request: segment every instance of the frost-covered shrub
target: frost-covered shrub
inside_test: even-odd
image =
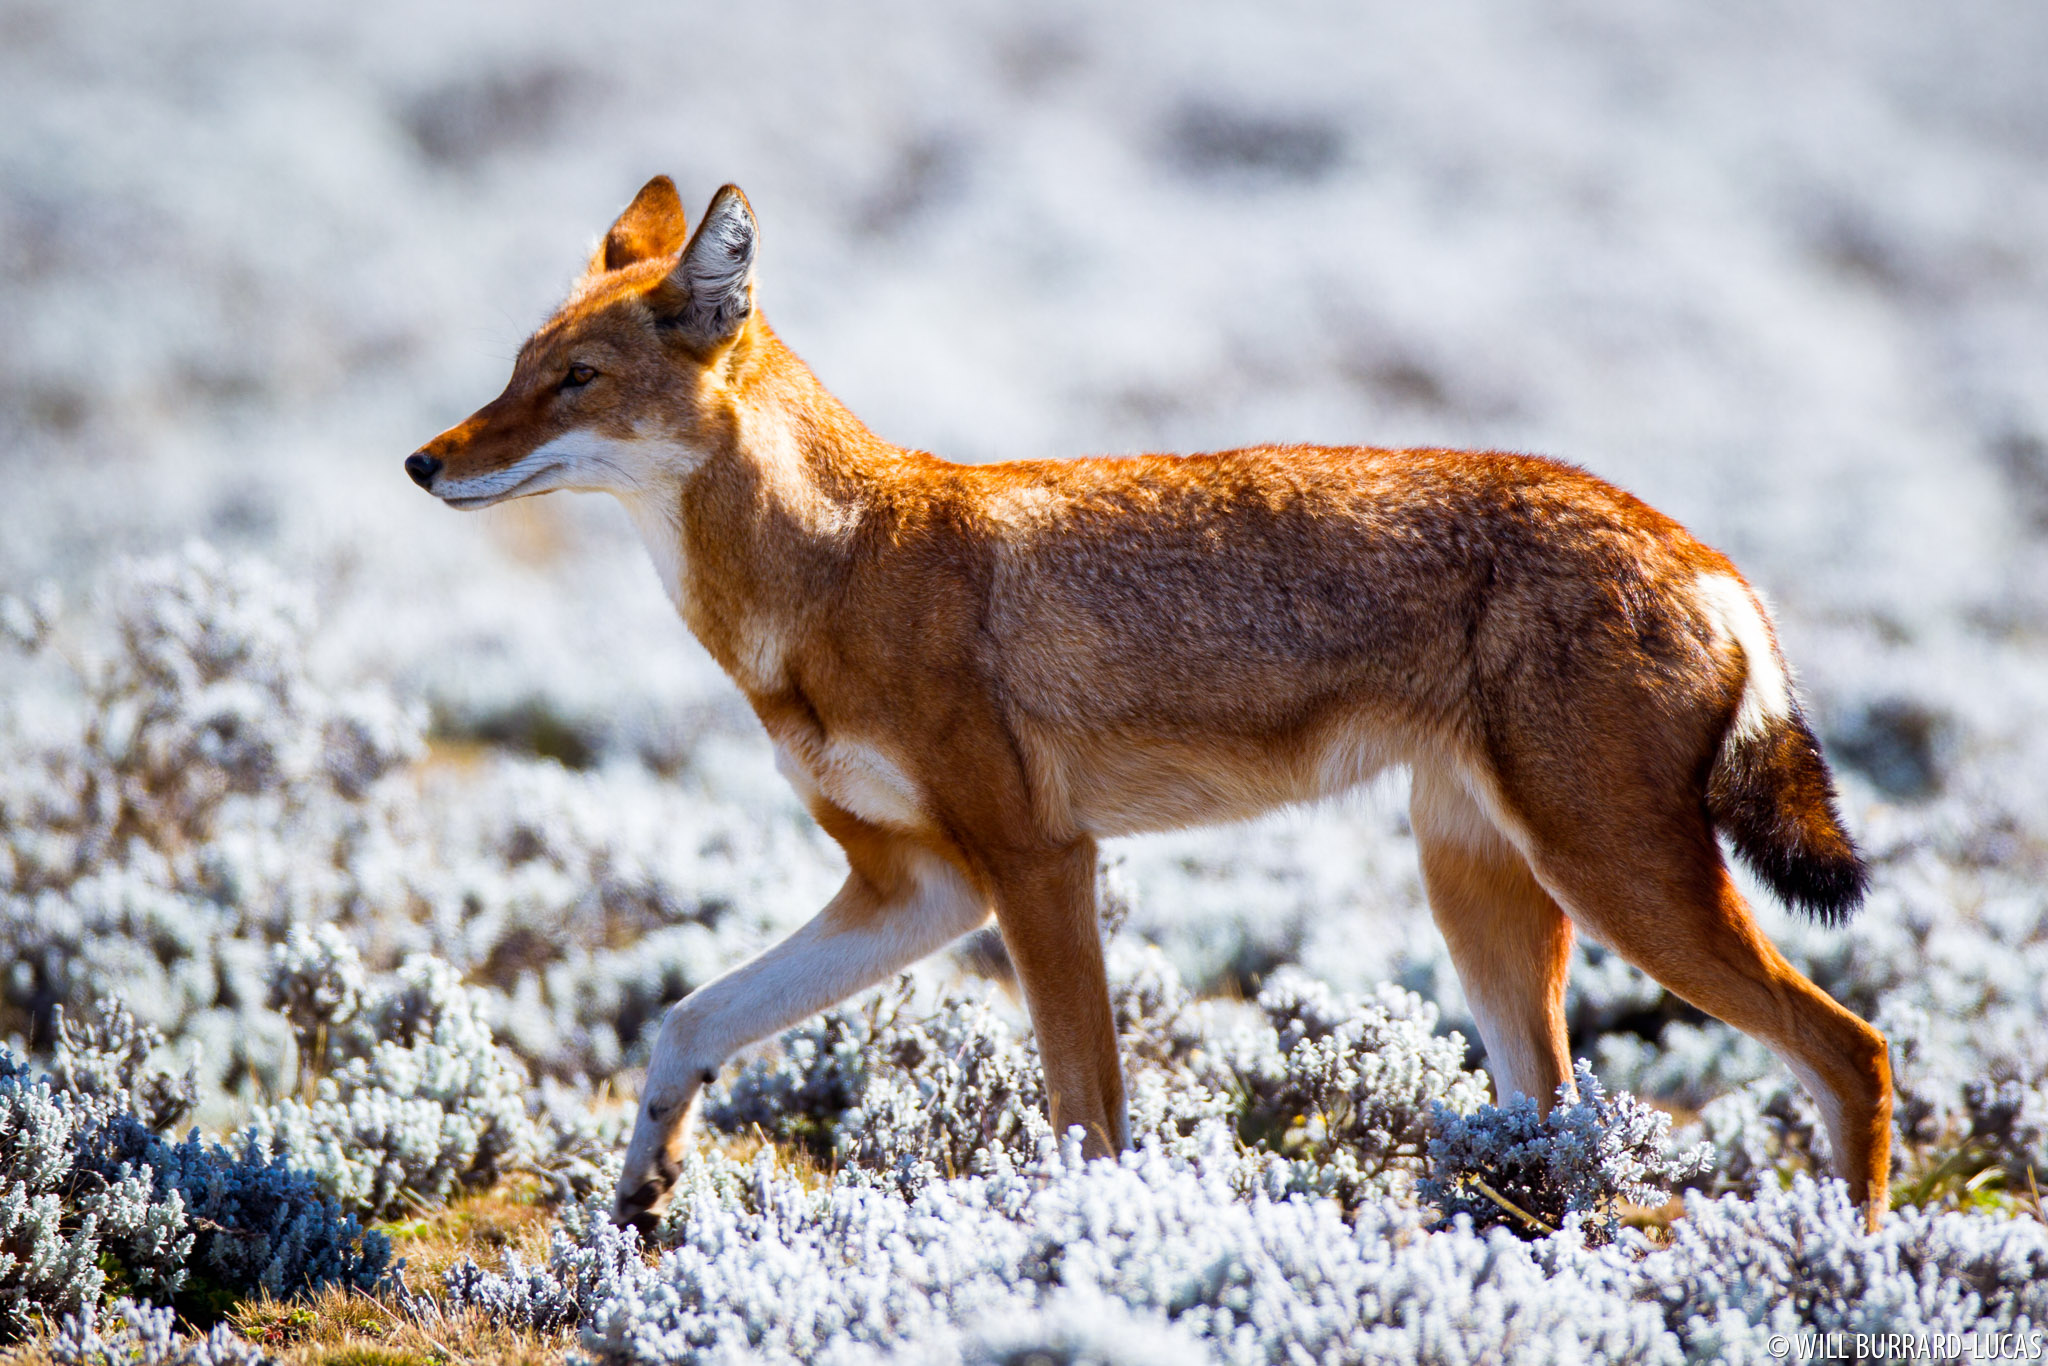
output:
[[[1676,1153],[1668,1145],[1671,1117],[1624,1093],[1610,1096],[1582,1060],[1547,1115],[1539,1115],[1535,1099],[1519,1095],[1504,1106],[1486,1105],[1467,1116],[1440,1109],[1428,1147],[1429,1173],[1418,1189],[1421,1198],[1437,1205],[1445,1218],[1468,1216],[1476,1229],[1505,1226],[1527,1235],[1555,1231],[1574,1215],[1587,1242],[1598,1244],[1611,1240],[1620,1204],[1662,1204],[1677,1186],[1706,1169],[1712,1154],[1704,1145]]]
[[[1119,1031],[1135,1137],[1185,1138],[1207,1119],[1230,1115],[1247,1138],[1290,1160],[1299,1189],[1339,1196],[1349,1207],[1369,1192],[1397,1187],[1421,1167],[1434,1105],[1470,1108],[1484,1098],[1483,1078],[1462,1068],[1463,1042],[1434,1035],[1435,1010],[1410,993],[1389,987],[1368,1002],[1343,998],[1296,970],[1277,973],[1253,1010],[1196,1007],[1166,957],[1152,949],[1111,946],[1112,1004]],[[1029,1027],[984,995],[945,994],[928,1012],[914,1009],[914,982],[906,978],[894,988],[796,1027],[707,1096],[703,1116],[714,1129],[802,1144],[820,1161],[861,1180],[887,1176],[910,1192],[929,1180],[1028,1162],[1046,1137],[1042,1066]]]
[[[137,841],[176,865],[217,827],[231,797],[265,797],[287,814],[316,799],[322,787],[359,797],[376,779],[420,750],[419,723],[380,692],[334,693],[312,684],[304,663],[312,609],[304,587],[256,560],[228,560],[197,542],[175,557],[133,563],[117,576],[109,592],[113,647],[78,661],[84,704],[73,744],[47,747],[0,792],[0,837],[9,845],[11,887],[22,894],[69,884]],[[46,621],[32,639],[41,646],[51,635]]]
[[[95,1275],[111,1266],[137,1291],[164,1295],[182,1288],[195,1273],[226,1289],[282,1294],[330,1283],[374,1285],[389,1253],[380,1235],[366,1234],[325,1199],[310,1176],[246,1147],[239,1155],[194,1134],[175,1144],[163,1134],[189,1106],[191,1083],[146,1064],[162,1039],[113,1006],[96,1025],[64,1027],[48,1077],[36,1078],[18,1061],[4,1083],[13,1180],[3,1204],[30,1214],[20,1231],[44,1242],[69,1231],[62,1255],[24,1257],[26,1268],[46,1267],[57,1281],[22,1288],[26,1299],[52,1311],[85,1303],[96,1290]]]
[[[1653,1042],[1632,1031],[1595,1035],[1591,1049],[1596,1073],[1616,1088],[1654,1097],[1667,1104],[1696,1109],[1740,1087],[1782,1073],[1782,1067],[1764,1044],[1716,1021],[1698,1023],[1675,1019],[1660,1027]]]
[[[370,984],[359,954],[336,925],[325,924],[315,927],[310,934],[296,934],[273,950],[267,1005],[283,1014],[294,1032],[299,1052],[298,1064],[302,1079],[313,1080],[327,1071],[337,1054],[348,1055],[355,1038],[342,1034],[342,1028],[357,1023]]]
[[[787,1031],[771,1052],[751,1060],[708,1093],[702,1114],[712,1127],[733,1134],[753,1133],[802,1146],[821,1162],[863,1178],[888,1177],[910,1190],[928,1180],[1029,1160],[1047,1134],[1042,1067],[1030,1026],[984,991],[946,994],[926,1010],[916,1008],[916,980],[907,976],[888,989]],[[1202,1085],[1185,1064],[1200,1036],[1186,1018],[1190,1002],[1170,964],[1154,950],[1132,950],[1118,944],[1111,952],[1112,1006],[1128,1065],[1134,1122],[1143,1133],[1188,1117],[1189,1106],[1201,1104]]]
[[[563,1207],[561,1227],[552,1235],[548,1256],[542,1264],[530,1267],[516,1252],[507,1252],[498,1271],[489,1271],[470,1258],[463,1258],[442,1275],[439,1299],[400,1286],[405,1311],[427,1323],[470,1311],[481,1311],[495,1323],[543,1332],[577,1325],[646,1271],[638,1232],[611,1225],[609,1200],[600,1198]],[[742,1163],[716,1147],[687,1150],[682,1156],[669,1214],[664,1220],[668,1241],[693,1211],[713,1207],[758,1213],[763,1199],[774,1199],[774,1153],[765,1149],[750,1163]]]
[[[584,1322],[583,1345],[602,1363],[674,1363],[745,1359],[769,1361],[1016,1360],[1036,1339],[1075,1360],[1126,1360],[1089,1353],[1136,1349],[1138,1325],[1150,1325],[1154,1341],[1229,1362],[1587,1359],[1678,1361],[1677,1345],[1655,1305],[1587,1293],[1579,1277],[1550,1275],[1508,1235],[1424,1234],[1413,1211],[1368,1202],[1348,1224],[1333,1202],[1245,1190],[1228,1129],[1212,1125],[1207,1156],[1175,1158],[1157,1146],[1114,1162],[1079,1162],[1077,1141],[1016,1173],[932,1182],[912,1198],[847,1183],[812,1191],[766,1168],[747,1209],[698,1199],[680,1224],[681,1240],[654,1268],[642,1267]],[[1093,1334],[1076,1318],[1083,1306],[1115,1305]]]
[[[646,1059],[647,1036],[667,1005],[761,947],[763,940],[794,921],[769,919],[769,907],[788,917],[826,899],[843,872],[822,833],[806,826],[801,812],[710,801],[701,792],[631,768],[574,774],[551,764],[500,759],[466,774],[423,776],[416,832],[355,864],[368,901],[405,908],[420,927],[408,945],[443,957],[489,994],[488,1017],[501,1039],[535,1067],[565,1080],[603,1078]]]
[[[368,1288],[380,1278],[389,1246],[336,1209],[306,1174],[249,1150],[238,1156],[193,1134],[174,1144],[150,1125],[175,1123],[189,1094],[187,1084],[150,1067],[146,1060],[162,1041],[115,1009],[100,1024],[63,1032],[50,1076],[36,1073],[11,1053],[0,1053],[0,1335],[26,1332],[31,1313],[76,1314],[95,1302],[111,1273],[140,1294],[169,1295],[199,1277],[229,1292],[287,1294],[332,1283]]]
[[[263,1366],[272,1359],[225,1325],[218,1325],[202,1338],[180,1339],[176,1330],[176,1316],[170,1308],[150,1306],[122,1297],[106,1310],[104,1320],[92,1305],[66,1318],[48,1342],[49,1358],[58,1366]]]
[[[1561,1238],[1537,1246],[1555,1269],[1585,1278],[1607,1293],[1661,1305],[1670,1328],[1684,1341],[1688,1361],[1738,1364],[1767,1359],[1769,1334],[2027,1334],[2048,1321],[2048,1228],[2033,1219],[1991,1218],[1908,1208],[1894,1211],[1875,1235],[1865,1231],[1864,1216],[1840,1181],[1816,1182],[1801,1176],[1788,1187],[1764,1186],[1751,1198],[1687,1196],[1686,1218],[1671,1224],[1669,1246],[1653,1252],[1621,1245],[1600,1254]]]
[[[192,1249],[183,1266],[231,1293],[282,1296],[331,1284],[366,1289],[378,1283],[391,1256],[388,1240],[380,1233],[364,1231],[355,1216],[342,1210],[313,1175],[294,1167],[286,1157],[266,1155],[251,1141],[238,1151],[203,1140],[196,1131],[176,1145],[153,1137],[134,1146],[128,1159],[136,1168],[153,1171],[157,1198],[181,1200],[195,1230]]]
[[[1759,1181],[1794,1172],[1821,1172],[1827,1167],[1828,1141],[1818,1110],[1809,1096],[1789,1077],[1779,1074],[1754,1082],[1711,1101],[1702,1109],[1697,1123],[1686,1130],[1685,1138],[1706,1143],[1714,1154],[1700,1184],[1710,1193],[1748,1192]]]
[[[258,560],[228,560],[197,544],[176,557],[123,564],[108,576],[100,615],[46,627],[35,641],[63,686],[27,726],[10,714],[0,732],[11,752],[0,768],[0,947],[12,964],[0,988],[0,1024],[46,1040],[58,1010],[110,996],[129,1000],[155,1024],[203,1038],[213,1085],[277,1081],[271,1051],[284,1035],[259,1018],[266,945],[297,918],[332,918],[341,852],[361,833],[363,805],[381,778],[422,752],[418,715],[380,690],[329,689],[309,672],[310,593]]]
[[[717,1088],[704,1109],[707,1122],[730,1133],[759,1132],[777,1140],[803,1143],[820,1161],[869,1178],[893,1179],[909,1191],[931,1179],[985,1169],[992,1162],[1028,1157],[1045,1128],[1042,1071],[1034,1040],[995,1010],[985,996],[947,994],[927,1013],[911,1009],[914,982],[906,978],[889,990],[788,1032],[774,1054],[748,1063],[727,1087]]]
[[[1484,1077],[1465,1069],[1463,1040],[1435,1034],[1436,1009],[1412,993],[1388,985],[1366,1001],[1346,998],[1295,968],[1274,974],[1257,999],[1258,1018],[1221,1037],[1207,1076],[1240,1097],[1242,1133],[1305,1165],[1310,1188],[1354,1206],[1367,1195],[1398,1188],[1422,1168],[1438,1108],[1458,1112],[1478,1106],[1486,1097]]]
[[[228,1291],[282,1295],[330,1284],[368,1288],[378,1281],[390,1255],[387,1241],[337,1208],[314,1177],[282,1156],[266,1155],[247,1134],[233,1148],[207,1141],[195,1130],[179,1143],[164,1134],[189,1103],[190,1078],[174,1079],[146,1062],[162,1041],[116,1006],[104,1009],[102,1023],[61,1035],[51,1077],[75,1099],[79,1113],[92,1127],[84,1132],[81,1153],[123,1203],[122,1219],[109,1222],[104,1242],[139,1290],[177,1290],[194,1272]]]
[[[548,1258],[542,1266],[528,1267],[516,1253],[506,1253],[501,1272],[486,1272],[473,1259],[463,1259],[444,1273],[440,1302],[406,1293],[406,1308],[417,1317],[430,1319],[477,1310],[493,1322],[544,1333],[575,1326],[616,1295],[635,1276],[644,1273],[637,1231],[614,1227],[603,1210],[583,1211],[581,1237],[560,1228],[553,1234]]]
[[[590,1222],[582,1238],[558,1237],[545,1267],[451,1271],[441,1312],[479,1309],[524,1327],[581,1321],[584,1350],[615,1366],[738,1360],[853,1362],[1053,1359],[1154,1361],[1144,1344],[1221,1362],[1759,1361],[1771,1332],[2022,1332],[2048,1315],[2048,1230],[2032,1221],[1903,1210],[1872,1236],[1838,1182],[1763,1189],[1753,1200],[1693,1196],[1662,1248],[1631,1231],[1598,1246],[1582,1220],[1534,1243],[1460,1219],[1431,1232],[1419,1211],[1396,1200],[1367,1199],[1345,1219],[1336,1203],[1286,1191],[1284,1170],[1238,1147],[1223,1124],[1207,1125],[1204,1150],[1176,1156],[1158,1142],[1115,1161],[1080,1162],[1077,1135],[1015,1171],[930,1181],[913,1195],[849,1181],[809,1185],[762,1152],[747,1170],[720,1158],[687,1161],[673,1247],[653,1266],[630,1254],[630,1239]]]
[[[47,1072],[51,1085],[60,1094],[92,1105],[97,1114],[107,1117],[125,1110],[151,1132],[167,1133],[190,1113],[198,1093],[192,1070],[176,1076],[151,1061],[166,1044],[161,1032],[137,1022],[123,1002],[101,1002],[96,1018],[78,1022],[68,1015],[59,1016],[57,1045]]]
[[[1022,1312],[990,1313],[964,1325],[957,1346],[927,1343],[923,1352],[881,1354],[888,1360],[967,1366],[1201,1366],[1215,1359],[1198,1338],[1173,1326],[1162,1313],[1135,1313],[1118,1300],[1096,1293],[1050,1294],[1044,1303]]]
[[[508,1170],[533,1167],[544,1158],[545,1141],[528,1107],[529,1076],[500,1050],[482,1018],[478,994],[460,985],[448,964],[420,955],[395,972],[368,979],[351,944],[329,929],[311,939],[286,945],[277,952],[271,998],[294,1021],[311,1100],[286,1100],[259,1110],[245,1130],[249,1143],[316,1175],[330,1196],[367,1217],[387,1217],[408,1203],[442,1203],[458,1190],[488,1186]],[[586,1188],[596,1174],[577,1172]]]
[[[935,1178],[989,1170],[995,1165],[1027,1159],[1048,1130],[1043,1072],[1034,1038],[1008,1024],[987,1001],[949,995],[937,1011],[912,1021],[896,1016],[875,1037],[872,1053],[884,1064],[872,1071],[859,1103],[842,1116],[839,1147],[850,1172],[888,1176],[910,1191]]]
[[[634,769],[569,774],[553,763],[496,758],[460,768],[421,768],[423,708],[380,688],[329,681],[312,664],[312,592],[259,561],[229,559],[198,545],[178,556],[114,566],[98,595],[66,614],[55,601],[9,599],[9,638],[37,652],[15,669],[36,683],[0,696],[0,1031],[49,1040],[59,1011],[116,996],[199,1052],[200,1114],[223,1123],[260,1097],[293,1091],[293,1032],[341,1002],[267,1000],[272,950],[316,926],[355,945],[371,973],[431,952],[480,992],[479,1016],[530,1066],[564,1081],[600,1079],[645,1056],[644,1032],[665,1005],[752,951],[788,916],[828,893],[833,861],[794,803],[745,806]]]
[[[907,979],[886,993],[877,993],[856,1004],[836,1007],[783,1033],[771,1050],[745,1062],[737,1071],[707,1087],[699,1112],[707,1124],[730,1135],[757,1131],[776,1141],[795,1145],[828,1162],[835,1152],[840,1118],[864,1096],[873,1059],[871,1049],[884,1017],[898,1009],[910,992]]]
[[[111,1211],[103,1211],[88,1191],[76,1157],[82,1138],[76,1121],[45,1080],[33,1077],[11,1054],[0,1060],[0,1173],[0,1337],[17,1337],[28,1329],[31,1314],[39,1310],[71,1311],[95,1300],[106,1278],[97,1262],[104,1215],[113,1212],[124,1226],[107,1232],[135,1232],[146,1217],[133,1214],[136,1204],[147,1210],[147,1195],[130,1183],[119,1193]]]
[[[2048,1174],[2048,1089],[2011,1080],[1998,1083],[1975,1079],[1964,1087],[1963,1102],[1969,1121],[1968,1142],[1976,1146],[1987,1162],[2000,1167],[2010,1187],[2025,1190],[2031,1181],[2036,1188]]]
[[[1152,944],[1126,937],[1114,937],[1107,943],[1105,956],[1110,988],[1112,1014],[1122,1051],[1139,1070],[1199,1068],[1210,1047],[1211,1022],[1206,1019],[1171,957]]]

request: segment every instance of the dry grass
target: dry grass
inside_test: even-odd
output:
[[[390,1297],[336,1289],[299,1302],[252,1301],[239,1308],[229,1320],[237,1330],[288,1366],[441,1366],[452,1363],[556,1363],[573,1344],[574,1333],[567,1331],[544,1335],[493,1324],[479,1313],[460,1314],[428,1327],[407,1320]]]
[[[819,1162],[813,1153],[797,1144],[779,1143],[769,1138],[756,1125],[751,1132],[731,1135],[709,1135],[714,1146],[736,1162],[748,1165],[763,1150],[774,1150],[778,1177],[796,1180],[805,1190],[810,1191],[829,1185],[836,1174],[835,1168]]]
[[[414,1218],[374,1226],[392,1239],[394,1258],[403,1258],[410,1284],[438,1284],[444,1271],[467,1256],[494,1270],[506,1252],[516,1253],[530,1263],[545,1258],[555,1211],[544,1201],[547,1187],[533,1178],[517,1177],[502,1182],[488,1191],[461,1196],[444,1206],[427,1210]]]
[[[407,1321],[392,1297],[334,1288],[310,1297],[289,1301],[251,1300],[235,1308],[227,1324],[287,1366],[451,1366],[488,1363],[557,1363],[574,1344],[570,1331],[547,1335],[511,1330],[492,1324],[477,1314],[462,1315],[429,1329]],[[50,1366],[52,1359],[48,1332],[0,1355],[6,1366]],[[181,1329],[196,1333],[198,1326],[181,1323]]]

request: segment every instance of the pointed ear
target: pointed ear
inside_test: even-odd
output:
[[[687,239],[686,215],[674,184],[668,176],[658,176],[648,181],[617,219],[593,253],[586,274],[596,274],[615,270],[642,260],[676,254]]]
[[[757,225],[745,195],[730,183],[717,192],[697,230],[662,288],[669,301],[668,320],[698,344],[714,344],[735,337],[751,313]]]

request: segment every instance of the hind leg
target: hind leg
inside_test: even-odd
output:
[[[1572,922],[1536,879],[1528,865],[1453,776],[1418,765],[1411,794],[1411,813],[1427,894],[1479,1030],[1500,1102],[1518,1094],[1531,1096],[1546,1113],[1572,1074],[1563,1004],[1573,935]]]
[[[1838,1167],[1875,1228],[1888,1200],[1892,1088],[1886,1041],[1878,1031],[1833,1000],[1787,962],[1763,934],[1729,874],[1704,813],[1612,810],[1600,820],[1553,824],[1530,850],[1537,873],[1586,929],[1680,997],[1772,1047],[1821,1105]]]

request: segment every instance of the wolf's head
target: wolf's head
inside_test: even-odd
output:
[[[745,196],[732,184],[718,190],[693,236],[671,179],[651,179],[606,233],[565,304],[521,346],[510,380],[498,397],[406,458],[405,469],[414,482],[452,506],[467,509],[557,489],[604,490],[631,498],[673,487],[697,467],[733,421],[732,364],[756,330],[752,291],[758,227]]]

